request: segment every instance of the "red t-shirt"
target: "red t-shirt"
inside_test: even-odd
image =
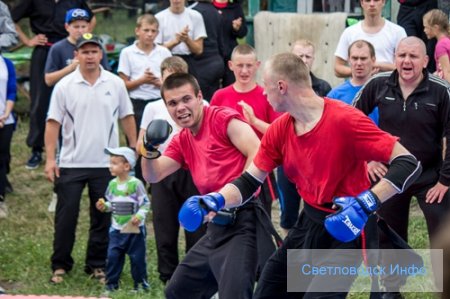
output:
[[[164,154],[181,164],[183,168],[189,169],[192,175],[195,184],[201,194],[217,191],[225,185],[241,175],[243,171],[247,159],[232,143],[227,134],[227,128],[230,121],[234,118],[244,121],[240,115],[235,111],[226,107],[214,107],[204,107],[204,113],[202,123],[199,132],[194,136],[189,129],[183,128],[179,133],[174,136]]]
[[[267,98],[263,93],[263,88],[257,84],[255,88],[248,92],[243,93],[237,92],[232,85],[227,86],[227,87],[217,90],[214,94],[211,100],[210,104],[217,106],[224,106],[229,107],[236,110],[243,116],[243,111],[242,107],[237,103],[242,100],[253,108],[255,116],[263,121],[267,123],[271,123],[282,114],[274,111]],[[257,135],[261,140],[263,134],[253,127],[253,128]]]
[[[300,136],[295,135],[294,120],[290,114],[284,114],[271,125],[264,136],[254,162],[259,169],[269,172],[278,165],[283,165],[284,171],[288,178],[296,184],[298,192],[307,203],[318,208],[326,203],[331,203],[333,198],[337,196],[354,196],[370,187],[366,161],[373,161],[388,162],[397,138],[379,129],[371,120],[358,110],[342,102],[325,98],[323,115],[315,127],[309,132]]]

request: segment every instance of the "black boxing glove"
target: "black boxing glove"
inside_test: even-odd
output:
[[[166,120],[160,119],[155,119],[149,123],[143,138],[143,145],[140,152],[143,157],[147,159],[155,159],[162,155],[157,148],[158,146],[166,141],[170,135],[172,131],[172,127]]]

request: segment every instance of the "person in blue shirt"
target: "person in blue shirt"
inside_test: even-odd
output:
[[[340,85],[332,89],[326,96],[330,98],[340,100],[350,105],[351,105],[356,95],[366,82],[371,78],[372,74],[377,72],[375,65],[376,59],[374,46],[370,42],[363,40],[357,40],[350,45],[348,51],[349,63],[351,70],[351,78],[350,78]],[[376,108],[369,116],[378,126],[378,108]]]

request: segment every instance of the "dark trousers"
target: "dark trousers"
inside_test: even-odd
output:
[[[281,166],[277,168],[277,181],[279,196],[281,214],[280,219],[280,226],[284,229],[288,229],[292,228],[295,224],[298,218],[300,207],[301,198],[297,191],[295,184],[288,180],[288,179],[284,173],[283,169]]]
[[[176,54],[173,56],[178,56],[184,60],[187,64],[188,66],[188,70],[189,74],[193,75],[196,79],[197,77],[197,73],[194,61],[194,56],[193,54],[181,55]]]
[[[95,208],[95,204],[99,198],[104,197],[105,192],[109,182],[112,178],[107,168],[60,168],[60,177],[56,179],[55,188],[58,198],[55,215],[53,253],[51,259],[52,269],[62,269],[69,271],[73,268],[74,261],[71,255],[75,240],[75,235],[79,212],[82,192],[86,185],[88,186],[88,192],[90,203],[89,211],[90,219],[89,235],[85,263],[85,271],[90,274],[94,268],[105,268],[108,243],[108,231],[111,223],[110,214],[100,212]]]
[[[131,100],[133,106],[135,123],[137,132],[136,131],[137,136],[138,136],[140,129],[143,114],[145,107],[149,102],[153,102],[154,100],[132,99]],[[143,182],[145,182],[145,179],[143,178],[141,164],[141,157],[140,154],[136,162],[135,169],[135,177],[142,181]]]
[[[439,169],[427,168],[423,172],[417,181],[403,193],[395,195],[387,201],[383,203],[378,213],[396,233],[406,241],[408,241],[408,229],[410,205],[412,197],[416,197],[420,208],[424,215],[431,244],[431,248],[434,248],[431,241],[445,218],[449,213],[449,193],[447,192],[440,204],[435,202],[431,204],[425,202],[426,194],[430,188],[436,184],[439,176]],[[398,276],[393,277],[384,277],[382,283],[385,288],[391,291],[398,291],[400,287],[406,282],[406,277],[401,281]],[[380,248],[385,249],[393,249],[392,244],[385,234],[380,233]],[[396,262],[382,255],[382,264],[392,264]]]
[[[12,137],[14,129],[14,124],[9,124],[0,129],[0,195],[3,199],[5,195],[5,190],[7,182],[7,174],[9,165],[10,155],[10,149]]]
[[[326,230],[323,224],[323,220],[324,214],[305,204],[305,207],[300,214],[297,223],[290,230],[282,245],[269,259],[264,267],[258,282],[256,290],[253,298],[263,299],[302,298],[346,298],[347,293],[310,293],[287,292],[287,249],[355,249],[360,248],[359,240],[347,243],[340,242],[333,238]],[[327,285],[324,277],[319,275],[312,277],[308,285],[317,289],[317,287]],[[347,282],[349,289],[354,279],[350,275]]]
[[[31,100],[30,113],[30,119],[29,130],[26,142],[29,147],[32,147],[33,151],[37,151],[42,152],[44,145],[44,140],[45,124],[50,101],[50,99],[53,88],[47,86],[44,80],[45,75],[44,71],[48,53],[50,48],[42,46],[36,46],[33,51],[30,64],[30,96]]]
[[[252,298],[253,288],[255,281],[258,258],[256,242],[256,227],[257,223],[255,207],[238,211],[234,226],[221,226],[209,222],[206,235],[194,245],[177,268],[166,289],[165,293],[167,299],[209,299],[218,290],[220,299],[237,299]]]
[[[164,282],[170,279],[179,263],[178,254],[178,239],[179,229],[178,214],[181,207],[184,202],[188,197],[199,194],[199,193],[193,182],[189,171],[181,169],[170,175],[158,183],[151,184],[151,191],[152,195],[151,199],[153,216],[153,223],[157,250],[158,266],[158,271],[160,275],[160,279]],[[196,231],[192,233],[185,231],[186,249],[186,253],[203,236],[206,230],[205,225]]]
[[[222,87],[224,87],[228,86],[232,84],[236,81],[233,71],[232,72],[228,66],[228,61],[232,59],[231,58],[230,56],[226,57],[225,57],[223,61],[224,65],[225,68],[224,73],[222,80]]]
[[[146,230],[144,225],[140,227],[141,234],[129,234],[121,233],[119,230],[111,229],[109,235],[109,240],[107,260],[107,270],[106,274],[107,278],[107,285],[109,289],[117,289],[119,286],[119,281],[121,273],[122,273],[125,261],[125,256],[128,255],[130,260],[131,273],[134,281],[134,288],[138,288],[141,283],[146,288],[148,288],[147,275],[146,250]]]
[[[203,98],[209,102],[214,94],[220,87],[220,82],[223,75],[224,71],[223,57],[218,54],[205,54],[205,53],[198,57],[194,57],[192,62],[194,66],[197,77],[203,96]]]
[[[415,6],[400,5],[397,17],[397,24],[404,28],[408,36],[414,36],[418,37],[423,40],[426,44],[427,54],[430,58],[427,68],[430,73],[435,72],[436,68],[434,57],[434,53],[436,44],[436,39],[428,40],[423,30],[423,15],[427,12],[432,9],[438,8],[437,0],[428,0],[426,1],[422,1],[423,3],[419,5]]]

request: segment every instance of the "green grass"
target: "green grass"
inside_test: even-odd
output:
[[[29,121],[25,118],[20,121],[18,128],[13,137],[12,151],[13,155],[11,171],[9,177],[15,189],[14,193],[8,195],[6,200],[10,210],[10,217],[0,220],[0,284],[14,294],[38,294],[84,296],[98,296],[103,292],[103,288],[94,280],[90,279],[83,271],[84,260],[88,228],[85,222],[88,218],[88,201],[84,193],[81,208],[80,221],[77,230],[77,238],[73,254],[75,261],[75,267],[66,278],[62,285],[53,285],[48,282],[51,274],[50,265],[50,256],[52,252],[53,228],[53,213],[48,213],[47,208],[52,192],[52,185],[46,180],[42,166],[36,170],[30,171],[25,169],[24,165],[30,150],[24,145]],[[152,285],[152,291],[149,295],[137,294],[131,294],[132,282],[128,264],[125,268],[122,277],[122,290],[114,294],[113,298],[138,298],[142,297],[151,298],[163,298],[163,286],[159,281],[156,266],[156,253],[152,227],[149,225],[151,217],[151,212],[148,221],[148,234],[147,245],[149,278]],[[411,244],[414,248],[428,248],[428,243],[423,216],[417,210],[417,205],[413,205],[411,216],[410,230]],[[405,293],[406,298],[435,298],[432,294],[420,293],[415,294]],[[353,294],[348,298],[368,298],[367,294]],[[278,213],[274,212],[274,220],[278,221]]]
[[[14,193],[7,195],[6,199],[10,212],[9,218],[0,220],[0,285],[7,289],[9,293],[18,294],[37,294],[87,296],[98,296],[103,292],[103,288],[94,280],[89,278],[83,271],[84,261],[88,231],[88,200],[85,193],[83,196],[80,216],[77,231],[77,237],[73,255],[75,262],[74,268],[69,274],[61,285],[53,285],[48,282],[51,274],[50,263],[50,257],[52,250],[54,214],[47,211],[52,192],[52,184],[46,180],[42,166],[35,170],[26,170],[24,165],[29,153],[28,149],[25,144],[26,133],[28,129],[28,119],[23,119],[13,137],[11,171],[9,178],[14,187]],[[156,266],[156,256],[153,230],[148,219],[148,239],[147,246],[149,279],[153,287],[147,298],[163,298],[163,285],[159,282]],[[123,290],[114,295],[114,298],[128,298],[133,285],[128,264],[127,264],[122,275],[123,285]],[[134,296],[139,298],[145,295],[140,294]]]

